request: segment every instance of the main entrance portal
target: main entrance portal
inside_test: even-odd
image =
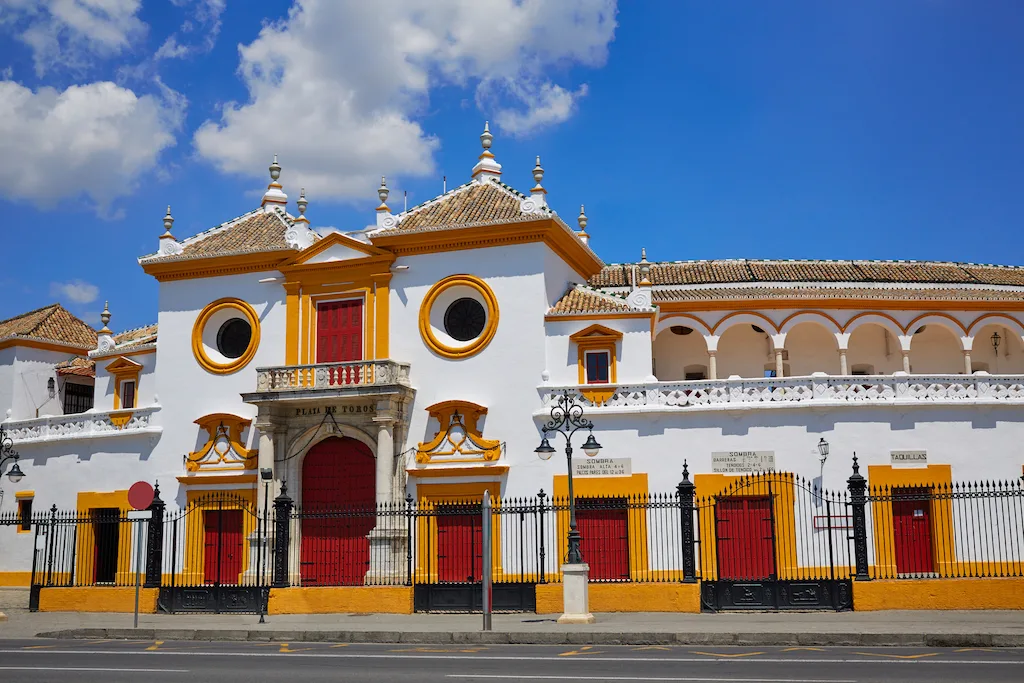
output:
[[[357,439],[330,437],[312,447],[305,458],[302,467],[301,578],[303,585],[362,585],[369,567],[370,542],[367,536],[376,525],[375,504],[375,457],[368,447]]]

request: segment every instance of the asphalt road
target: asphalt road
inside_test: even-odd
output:
[[[854,648],[647,646],[468,646],[376,645],[316,643],[203,643],[199,642],[0,640],[0,681],[7,683],[179,683],[278,683],[336,681],[451,683],[500,683],[504,681],[582,681],[769,683],[955,682],[1018,683],[1024,679],[1024,649]]]

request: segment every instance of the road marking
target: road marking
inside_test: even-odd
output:
[[[671,651],[672,648],[663,646],[642,646],[633,648],[632,651],[647,651],[652,650]]]
[[[717,653],[697,651],[691,651],[691,654],[695,654],[708,656],[730,658],[734,658],[756,656],[765,654],[765,652],[735,653],[730,654],[724,653]]]
[[[564,657],[582,655],[604,654],[602,653],[604,652],[592,650],[592,646],[583,646],[578,649],[564,652],[557,655],[560,657]]]
[[[783,652],[806,651],[811,651],[824,652],[825,650],[824,648],[810,647],[792,647],[781,650]]]
[[[154,641],[153,645],[150,646],[145,649],[148,651],[154,651],[158,650],[160,646],[164,644],[164,641],[162,641],[156,640],[158,641]]]
[[[107,672],[111,673],[115,672],[124,673],[187,673],[191,670],[179,669],[124,668],[75,667],[40,667],[18,666],[0,666],[0,670],[13,671],[24,671],[57,672],[65,671],[74,672]]]
[[[0,654],[16,654],[25,656],[58,654],[95,655],[207,656],[216,657],[278,657],[278,653],[249,651],[241,652],[219,651],[176,651],[162,650],[154,652],[126,650],[66,650],[28,651],[21,649],[0,650]],[[496,661],[573,661],[550,656],[521,656],[487,654],[483,656],[452,654],[410,654],[402,656],[409,659],[435,660],[439,659],[477,661],[484,659]],[[929,659],[896,659],[886,662],[892,664],[921,665],[1001,665],[1024,666],[1024,660],[1000,659],[970,660],[948,659],[943,660]],[[585,659],[591,662],[595,661],[617,663],[657,662],[670,663],[707,663],[709,659],[702,657],[630,657],[596,656]],[[859,658],[767,658],[757,659],[755,663],[824,664],[877,664],[876,661]],[[287,656],[294,657],[350,659],[394,659],[395,655],[388,653],[379,654],[344,652],[335,653],[307,652]]]
[[[927,653],[907,655],[903,655],[884,653],[856,652],[857,655],[880,657],[893,658],[904,660],[918,660],[922,658],[936,656],[940,653]]]
[[[955,652],[959,653],[976,651],[987,652],[996,652],[997,650],[990,648],[964,648],[955,650]]]
[[[603,681],[646,681],[669,682],[710,683],[857,683],[854,679],[776,679],[762,678],[681,677],[611,676],[586,676],[570,677],[559,675],[515,675],[493,674],[447,674],[446,678],[499,679],[532,680],[572,680]]]

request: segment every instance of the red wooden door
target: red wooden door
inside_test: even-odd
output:
[[[317,331],[316,362],[321,363],[355,361],[362,360],[363,330],[363,299],[348,299],[348,300],[324,302],[317,304]]]
[[[98,584],[105,583],[116,583],[116,578],[120,545],[120,527],[121,511],[117,508],[93,508],[91,512],[94,539],[93,552],[93,582]]]
[[[590,580],[626,580],[630,579],[629,566],[628,508],[626,498],[592,500],[584,499],[576,501],[577,515],[577,526],[581,536],[581,552],[584,560],[590,567]]]
[[[305,457],[302,468],[302,533],[300,557],[302,582],[307,585],[363,585],[369,565],[369,534],[376,525],[375,490],[375,459],[368,447],[355,439],[332,437],[315,445]]]
[[[473,505],[436,506],[438,578],[439,582],[473,583],[482,581],[483,554],[482,533],[482,507]]]
[[[765,498],[724,498],[717,501],[715,506],[717,550],[719,578],[735,580],[760,580],[774,578],[775,572],[774,543],[771,499]]]
[[[204,581],[208,584],[220,584],[233,585],[238,583],[242,569],[242,510],[225,510],[221,511],[207,510],[204,514]]]
[[[927,492],[911,489],[895,489],[892,505],[894,550],[896,558],[897,572],[901,574],[920,573],[931,573],[934,569],[932,551],[930,516],[930,501],[925,497]],[[915,499],[914,495],[920,495],[920,499]],[[908,498],[901,501],[895,498]]]

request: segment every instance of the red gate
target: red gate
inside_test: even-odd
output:
[[[771,499],[767,497],[743,497],[739,498],[719,498],[715,508],[719,578],[730,580],[760,580],[773,578],[775,574],[775,553]]]
[[[220,584],[233,585],[238,583],[242,568],[242,555],[243,519],[241,510],[205,510],[204,515],[204,583],[209,584]]]
[[[375,504],[375,459],[369,448],[355,439],[332,437],[315,445],[307,454],[303,463],[301,565],[301,577],[303,585],[363,585],[369,565],[369,534],[376,525]]]
[[[447,506],[441,505],[436,508],[438,574],[438,581],[446,583],[473,583],[482,580],[483,545],[482,540],[482,510],[481,506],[467,505]]]
[[[927,491],[919,489],[895,489],[893,493],[892,508],[894,549],[898,574],[930,573],[934,571],[931,535],[930,504]]]
[[[612,499],[577,499],[576,504],[576,515],[577,525],[581,538],[581,552],[585,562],[590,566],[590,580],[597,581],[630,580],[629,561],[628,514],[627,500],[623,498]]]

